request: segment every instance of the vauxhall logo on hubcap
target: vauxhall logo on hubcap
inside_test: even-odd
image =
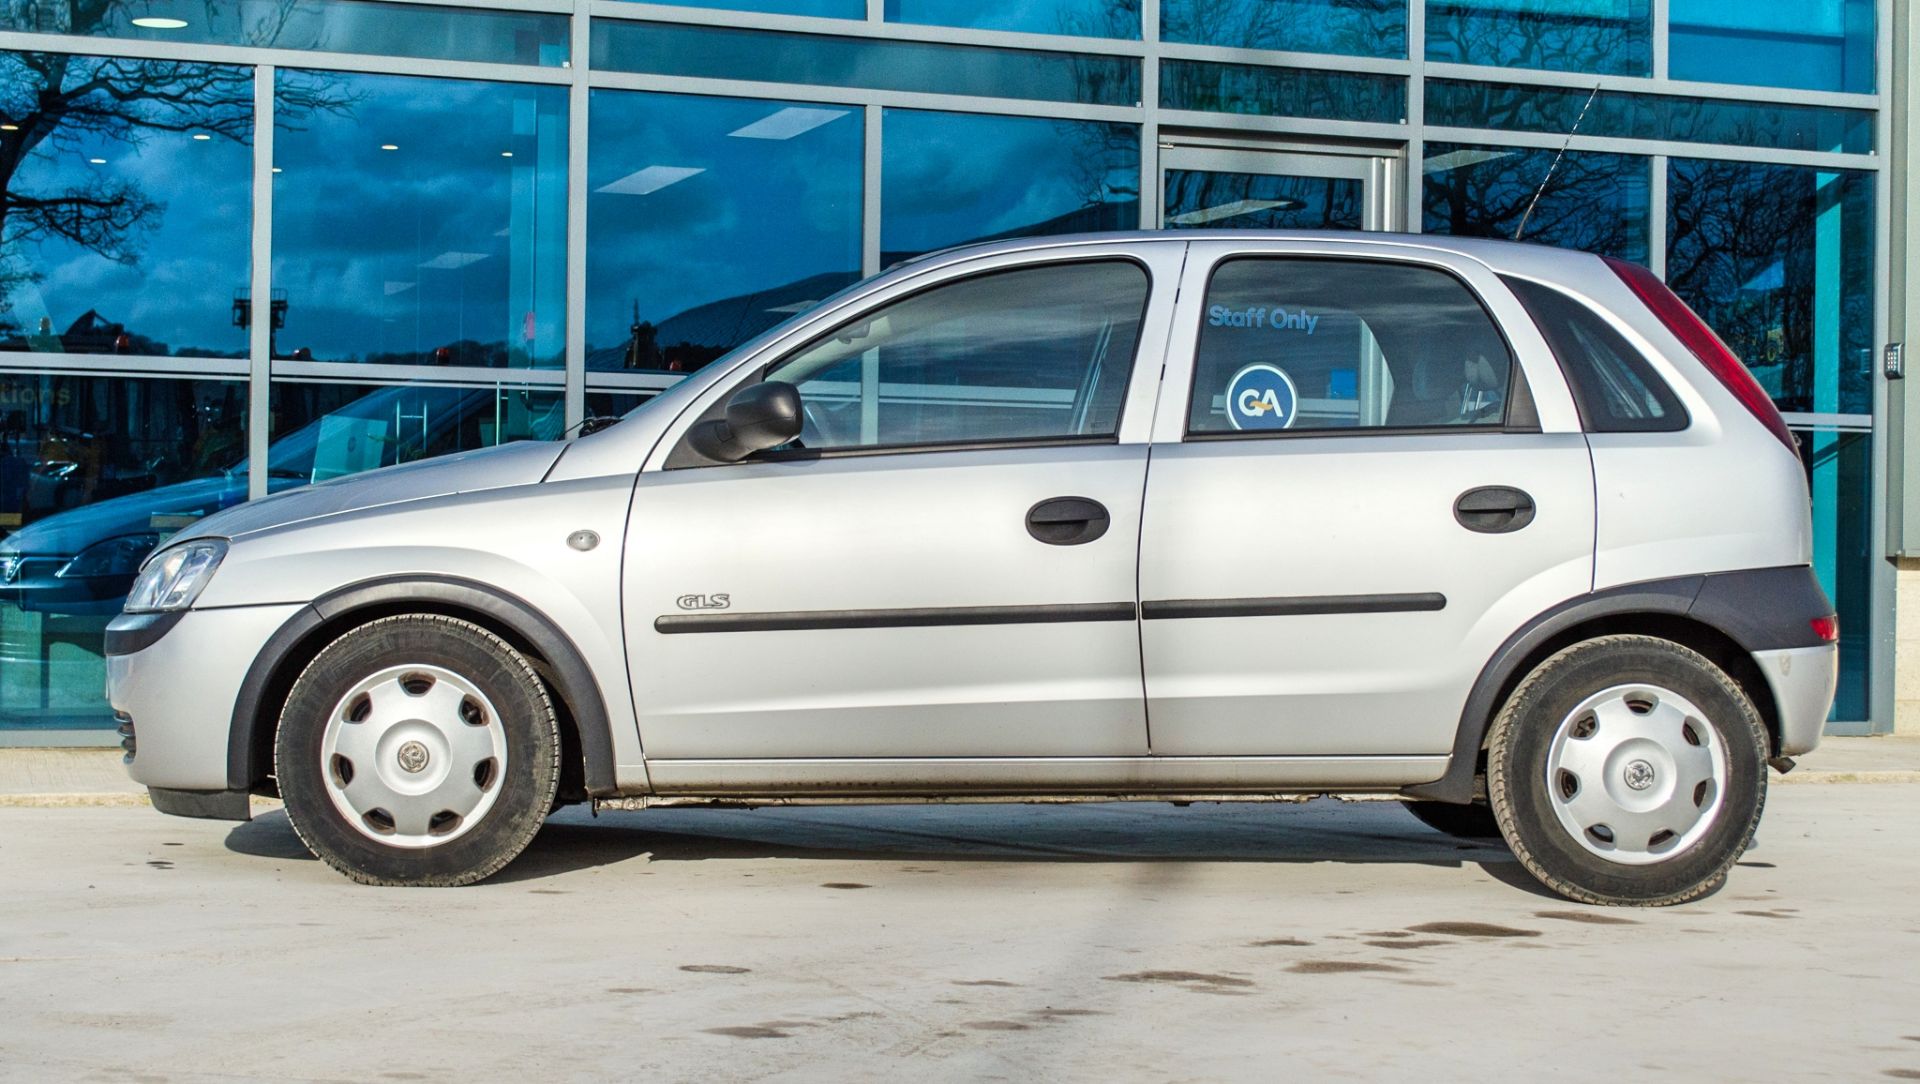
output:
[[[1644,760],[1634,760],[1625,767],[1623,775],[1624,781],[1629,788],[1636,791],[1642,791],[1652,786],[1655,780],[1655,770],[1651,764]]]
[[[407,741],[398,748],[397,759],[400,767],[410,773],[419,773],[425,769],[429,761],[428,749],[418,741]]]

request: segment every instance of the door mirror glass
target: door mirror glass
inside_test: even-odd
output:
[[[802,428],[802,410],[800,393],[791,383],[769,380],[740,389],[728,400],[723,418],[708,421],[695,428],[692,437],[699,451],[711,459],[727,462],[736,462],[754,453],[787,444],[799,436]]]

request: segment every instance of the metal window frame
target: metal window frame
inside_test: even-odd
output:
[[[1878,0],[1875,92],[1860,94],[1671,80],[1669,0],[1651,0],[1652,75],[1637,77],[1427,62],[1424,0],[1409,0],[1405,57],[1369,57],[1163,42],[1158,0],[1143,0],[1138,40],[931,26],[885,21],[883,0],[866,0],[864,19],[796,16],[617,0],[385,0],[394,3],[564,15],[569,21],[569,63],[556,67],[0,30],[0,49],[215,63],[251,67],[255,73],[254,199],[249,278],[255,296],[271,296],[273,81],[280,68],[566,86],[568,90],[565,357],[559,369],[484,369],[271,360],[264,321],[250,328],[247,359],[43,354],[0,355],[0,372],[250,380],[248,449],[263,473],[269,436],[265,422],[272,380],[480,385],[505,384],[563,389],[567,425],[580,423],[588,392],[653,393],[678,382],[676,373],[587,371],[587,175],[591,92],[599,89],[822,103],[862,109],[862,271],[880,271],[882,110],[892,108],[1136,124],[1140,128],[1140,225],[1157,225],[1160,209],[1158,154],[1165,132],[1202,130],[1226,139],[1280,137],[1402,147],[1404,229],[1421,230],[1425,147],[1431,142],[1624,153],[1646,158],[1650,172],[1649,257],[1656,271],[1665,267],[1667,163],[1676,157],[1865,171],[1875,176],[1875,342],[1886,342],[1891,316],[1891,124],[1894,2]],[[595,70],[590,63],[594,20],[650,21],[831,36],[1134,58],[1141,66],[1141,102],[1134,106],[1108,106],[729,79],[695,79]],[[1875,111],[1875,153],[1851,154],[1540,133],[1425,124],[1425,82],[1429,77],[1492,81],[1545,88],[1605,90],[1746,102],[1827,106]],[[1167,110],[1159,105],[1160,63],[1172,59],[1400,76],[1407,83],[1407,121],[1389,124]],[[1892,723],[1893,569],[1875,560],[1870,720],[1836,722],[1833,733],[1888,729]],[[1876,378],[1871,415],[1793,415],[1790,424],[1876,433],[1872,486],[1875,537],[1883,540],[1889,509],[1884,496],[1890,452],[1885,381]],[[253,495],[265,493],[264,475],[249,480]]]

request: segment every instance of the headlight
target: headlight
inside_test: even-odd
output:
[[[116,575],[131,575],[137,572],[143,560],[158,543],[159,537],[155,532],[125,535],[107,539],[89,546],[56,572],[56,576],[62,578],[94,577]]]
[[[201,539],[173,546],[155,555],[140,572],[123,607],[127,613],[173,611],[187,609],[200,594],[225,555],[228,545],[223,539]]]

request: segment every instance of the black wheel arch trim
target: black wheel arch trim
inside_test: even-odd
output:
[[[230,787],[246,791],[264,779],[255,736],[261,711],[284,662],[296,648],[327,627],[362,611],[396,612],[393,607],[415,604],[449,607],[476,614],[507,629],[530,645],[544,660],[557,691],[571,712],[580,741],[586,789],[594,797],[617,794],[609,714],[594,674],[574,643],[548,618],[524,600],[488,584],[462,578],[432,575],[400,575],[376,578],[333,590],[300,609],[271,636],[248,670],[236,701],[230,727],[227,776]]]
[[[1825,642],[1813,631],[1811,620],[1835,613],[1811,566],[1801,565],[1685,576],[1623,585],[1572,598],[1538,615],[1509,637],[1485,664],[1462,709],[1446,774],[1436,781],[1401,788],[1405,797],[1459,803],[1473,801],[1481,746],[1506,689],[1521,676],[1517,671],[1541,646],[1578,625],[1610,617],[1658,616],[1686,618],[1717,630],[1747,652],[1823,646]]]

